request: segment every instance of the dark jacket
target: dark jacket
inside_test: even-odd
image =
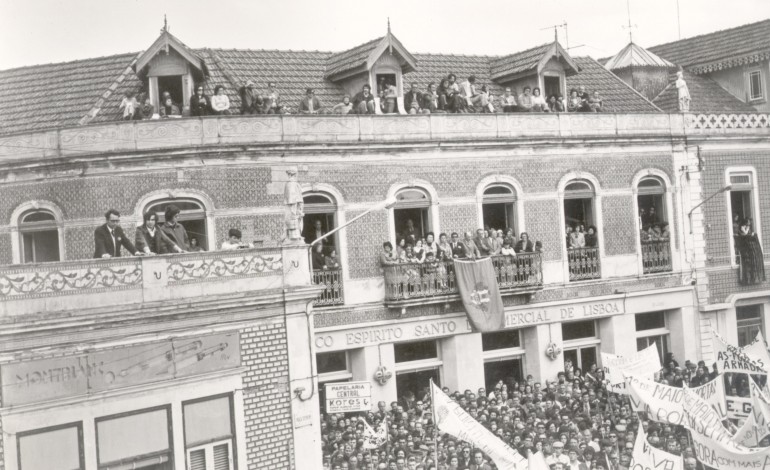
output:
[[[261,108],[263,101],[255,89],[250,89],[244,86],[239,89],[239,93],[241,100],[241,114],[258,114],[262,112]]]
[[[418,107],[420,107],[422,103],[422,94],[419,92],[414,92],[410,91],[404,94],[404,107],[407,112],[412,108],[412,103],[416,102]]]
[[[164,235],[170,240],[171,244],[167,243],[161,245],[161,253],[174,253],[173,246],[174,245],[185,251],[190,251],[188,235],[184,227],[179,222],[172,227],[165,223],[160,227]]]
[[[196,116],[205,116],[209,114],[210,107],[211,103],[209,97],[204,94],[200,97],[196,94],[190,98],[190,109],[191,115]]]
[[[156,225],[156,229],[153,237],[144,224],[136,228],[135,239],[135,243],[137,251],[144,252],[144,248],[148,247],[152,253],[156,254],[173,252],[169,239],[164,234],[160,227]]]
[[[515,253],[519,253],[526,252],[524,253],[534,252],[534,245],[532,241],[530,240],[527,241],[526,244],[522,241],[524,240],[519,240],[516,244],[514,248]]]
[[[94,233],[95,249],[94,258],[102,258],[102,255],[107,254],[113,257],[121,257],[121,246],[126,248],[132,256],[138,251],[128,239],[120,226],[116,227],[114,231],[115,243],[113,243],[113,238],[108,227],[104,224],[96,229]],[[117,243],[117,249],[115,246]]]

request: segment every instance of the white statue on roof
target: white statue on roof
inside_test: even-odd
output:
[[[680,112],[689,112],[690,103],[691,99],[688,88],[686,82],[683,77],[683,73],[681,70],[677,72],[677,78],[675,84],[677,89],[678,95],[678,104]]]

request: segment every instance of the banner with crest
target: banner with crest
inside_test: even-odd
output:
[[[496,331],[504,326],[504,310],[501,296],[499,292],[494,267],[489,257],[476,260],[454,260],[454,266],[458,288],[470,323],[475,331],[485,332]]]

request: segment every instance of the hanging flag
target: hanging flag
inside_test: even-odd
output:
[[[376,432],[372,428],[364,419],[362,416],[360,419],[364,424],[365,428],[363,432],[363,449],[377,449],[386,443],[388,435],[387,432],[387,424],[385,418],[380,424]]]
[[[627,395],[629,394],[625,381],[625,376],[631,376],[653,380],[656,372],[660,371],[661,367],[660,358],[658,353],[657,344],[654,343],[643,350],[631,355],[625,356],[620,356],[609,353],[601,352],[602,362],[602,366],[609,383],[612,392]]]
[[[632,456],[632,461],[628,468],[635,469],[654,469],[677,470],[683,470],[683,461],[682,457],[654,447],[648,443],[646,434],[642,426],[640,426],[637,434]]]
[[[504,325],[504,310],[501,296],[499,292],[494,268],[491,259],[487,257],[476,260],[454,260],[454,266],[458,288],[470,323],[476,331],[486,332],[500,330]]]
[[[757,423],[755,419],[754,413],[749,413],[749,415],[740,428],[736,432],[733,437],[736,442],[746,447],[756,447],[761,439],[757,436],[759,435]]]
[[[751,357],[741,348],[730,344],[715,331],[712,330],[713,343],[716,356],[716,363],[719,372],[731,372],[753,374],[766,374],[768,366],[762,358],[755,357]]]
[[[474,445],[492,459],[499,470],[522,470],[527,469],[527,460],[506,444],[465,411],[445,394],[431,381],[431,398],[433,406],[435,424],[438,430]]]

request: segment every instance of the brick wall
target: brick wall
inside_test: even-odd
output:
[[[441,231],[447,233],[448,237],[453,232],[457,232],[462,239],[464,231],[470,231],[474,232],[478,227],[477,204],[459,204],[457,205],[440,205],[439,215],[441,228]],[[438,233],[436,238],[438,239]]]
[[[543,258],[546,261],[561,260],[564,247],[564,239],[561,235],[558,222],[559,207],[558,206],[559,202],[555,199],[549,200],[539,200],[525,201],[524,208],[524,216],[526,220],[526,228],[530,239],[542,241],[544,251]]]
[[[753,167],[757,173],[758,187],[759,203],[758,211],[761,217],[763,241],[762,247],[770,246],[770,191],[767,186],[770,181],[770,167],[767,152],[703,152],[702,156],[707,162],[702,173],[703,198],[707,198],[725,186],[725,171],[727,167],[748,166]],[[703,205],[707,259],[707,266],[725,265],[730,263],[728,215],[729,208],[724,195],[718,195]]]
[[[634,227],[633,220],[634,217],[632,196],[606,196],[602,198],[603,234],[603,238],[605,250],[605,254],[610,256],[614,255],[635,254],[636,250]]]
[[[0,264],[11,264],[13,260],[12,255],[12,245],[11,238],[12,234],[8,233],[0,233]]]
[[[745,293],[757,291],[766,291],[770,286],[770,276],[767,276],[768,280],[763,283],[754,285],[741,285],[738,281],[737,267],[736,269],[729,269],[712,272],[708,272],[709,298],[709,303],[713,304],[724,302],[729,295],[736,293]],[[766,274],[770,275],[770,269],[766,266]]]
[[[368,214],[358,222],[352,224],[347,227],[348,265],[350,272],[350,278],[355,279],[378,277],[382,275],[378,260],[378,256],[382,248],[382,243],[390,239],[387,229],[387,213],[383,211],[375,211]],[[364,211],[352,211],[347,213],[347,220],[352,220]]]
[[[284,470],[290,467],[290,446],[292,439],[291,400],[289,388],[288,350],[286,332],[283,322],[276,322],[250,327],[242,330],[240,335],[242,365],[248,369],[243,373],[244,401],[244,415],[246,431],[247,465],[243,467],[252,470],[266,470],[271,469]]]

